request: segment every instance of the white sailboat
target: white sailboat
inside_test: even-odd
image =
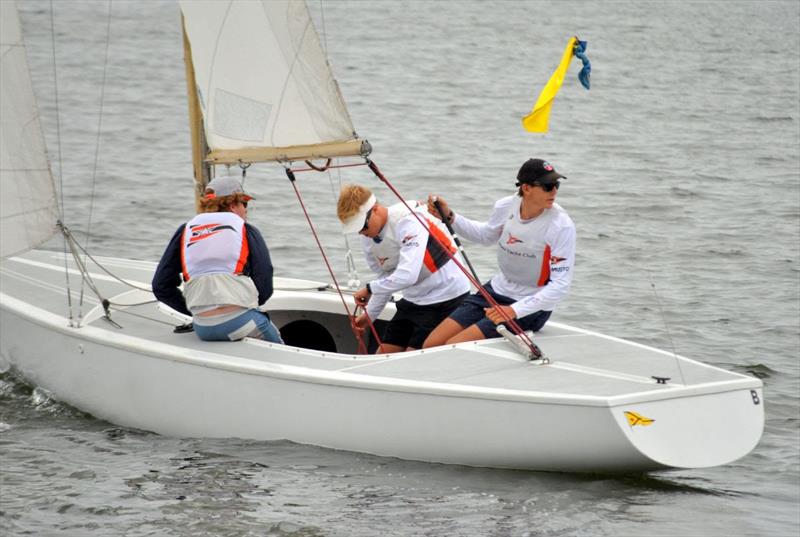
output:
[[[534,337],[547,359],[531,360],[517,336],[389,355],[356,355],[357,343],[341,298],[327,284],[280,277],[267,309],[288,342],[286,346],[248,339],[232,343],[204,343],[192,334],[174,333],[168,326],[188,321],[155,303],[148,289],[155,263],[99,257],[84,267],[79,256],[34,249],[58,231],[58,211],[14,2],[2,2],[2,159],[0,301],[0,352],[4,361],[31,382],[48,390],[58,399],[110,422],[172,436],[277,439],[405,459],[489,467],[566,471],[619,472],[705,467],[730,463],[752,451],[765,427],[762,381],[642,345],[552,322]],[[277,161],[282,163],[347,156],[363,159],[370,147],[356,135],[303,0],[266,0],[245,2],[182,2],[196,181],[202,185],[217,164]],[[97,291],[94,308],[78,321],[68,316],[64,271],[91,279]]]

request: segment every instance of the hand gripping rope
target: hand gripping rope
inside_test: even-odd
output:
[[[511,329],[530,350],[533,356],[537,359],[543,358],[543,353],[519,325],[516,321],[508,316],[492,296],[486,292],[479,281],[470,272],[442,242],[434,234],[429,235],[435,239],[450,258],[465,275],[492,307],[494,307],[500,314],[505,322]],[[426,225],[420,216],[410,207],[406,201],[382,173],[374,162],[367,158],[367,165],[370,169],[396,196],[415,217],[422,226],[427,229]]]
[[[358,341],[358,354],[365,354],[369,351],[365,342],[360,329],[355,323],[358,306],[357,305],[352,315],[346,300],[333,270],[303,201],[302,197],[296,183],[294,171],[309,171],[309,169],[293,170],[288,167],[285,167],[286,174],[291,183],[318,247],[337,291],[341,299],[346,312],[350,321],[352,331]],[[372,321],[364,310],[366,318],[379,349],[382,345],[382,343]],[[312,166],[311,169],[319,170]],[[330,165],[328,164],[325,169]]]
[[[451,220],[453,213],[451,210],[450,215],[445,215],[441,207],[439,200],[435,197],[433,199],[433,204],[440,216],[447,229],[452,236],[456,246],[467,264],[471,273],[476,281],[481,281],[468,258],[459,237],[451,225]]]

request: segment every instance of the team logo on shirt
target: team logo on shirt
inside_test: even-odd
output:
[[[211,237],[227,229],[235,231],[233,227],[229,225],[223,225],[215,223],[207,224],[191,226],[190,231],[191,231],[191,235],[187,244],[187,248],[200,241]]]
[[[554,266],[566,260],[567,258],[555,256],[550,256],[550,263],[551,267],[550,269],[552,273],[556,273],[569,272],[570,268],[569,266]]]
[[[524,243],[524,241],[514,236],[509,232],[509,235],[506,244],[511,244]]]
[[[412,247],[417,246],[420,244],[418,242],[414,240],[417,236],[417,234],[409,234],[404,237],[401,241],[401,245],[404,247],[408,247],[408,246]]]
[[[377,261],[380,266],[383,266],[385,262],[390,258],[388,257],[376,257]]]

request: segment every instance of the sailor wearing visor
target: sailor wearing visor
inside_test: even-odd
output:
[[[442,223],[428,216],[422,203],[409,202],[417,217],[402,202],[388,207],[379,204],[370,190],[359,185],[345,185],[341,191],[337,206],[337,214],[343,225],[343,233],[359,233],[365,258],[377,277],[355,293],[356,304],[366,306],[366,313],[356,317],[356,323],[363,331],[368,325],[367,314],[371,320],[377,319],[394,292],[402,292],[404,298],[396,303],[397,312],[386,327],[379,352],[387,353],[418,349],[432,330],[455,309],[470,290],[469,280],[450,259],[456,250]]]

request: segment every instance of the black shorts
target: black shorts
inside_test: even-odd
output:
[[[405,348],[419,349],[429,334],[458,307],[462,300],[467,297],[469,293],[465,293],[451,300],[427,305],[417,305],[409,301],[402,299],[396,303],[397,312],[386,327],[381,340],[385,343],[395,345]]]

